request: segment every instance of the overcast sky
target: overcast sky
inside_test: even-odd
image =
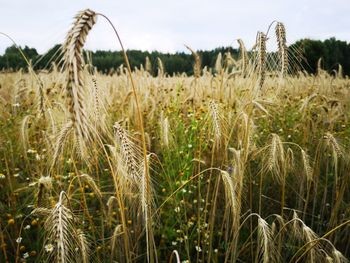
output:
[[[181,51],[185,50],[183,44],[187,44],[194,49],[211,49],[221,46],[230,46],[237,47],[236,38],[242,38],[248,49],[253,45],[257,31],[266,31],[270,23],[274,20],[282,21],[287,29],[287,42],[291,43],[300,38],[326,39],[333,36],[339,39],[350,42],[350,0],[230,0],[146,0],[142,1],[130,0],[125,1],[111,0],[31,0],[0,0],[0,31],[8,34],[20,44],[36,48],[40,53],[44,53],[56,43],[61,43],[72,22],[73,16],[80,10],[89,8],[108,16],[116,26],[127,49],[156,50],[170,52]],[[103,18],[99,16],[97,24],[89,35],[86,48],[94,50],[100,49],[120,50],[110,27]],[[11,45],[10,41],[0,35],[0,53],[2,54],[7,46]]]

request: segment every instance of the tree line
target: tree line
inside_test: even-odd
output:
[[[345,75],[350,75],[350,43],[331,38],[323,41],[307,39],[300,40],[291,45],[289,51],[292,59],[297,59],[301,67],[309,73],[316,73],[319,59],[322,58],[322,68],[330,73],[334,70],[338,70],[340,64]],[[145,65],[146,56],[151,64],[150,73],[156,76],[158,67],[157,62],[159,57],[163,64],[164,71],[171,75],[175,73],[185,73],[189,75],[193,74],[193,66],[194,60],[191,54],[180,52],[173,54],[154,51],[150,52],[137,50],[128,50],[127,54],[129,58],[131,67],[140,69],[141,65]],[[108,73],[113,72],[125,62],[121,51],[104,51],[98,50],[94,52],[86,50],[85,54],[88,59],[96,68],[99,72]],[[50,70],[54,61],[59,67],[62,57],[60,50],[61,45],[56,45],[44,55],[40,55],[35,48],[31,48],[27,46],[21,49],[24,54],[30,61],[34,70]],[[9,46],[0,58],[0,70],[6,71],[26,69],[27,65],[16,46]],[[201,66],[210,68],[214,67],[217,57],[220,53],[224,55],[229,52],[233,59],[239,59],[239,50],[231,47],[220,47],[212,50],[198,50],[197,52],[201,59]]]

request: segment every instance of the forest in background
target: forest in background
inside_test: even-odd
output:
[[[343,74],[349,76],[350,74],[350,43],[332,38],[323,41],[307,39],[300,40],[289,46],[289,52],[292,52],[291,56],[298,60],[298,64],[309,73],[316,73],[317,69],[317,63],[321,57],[322,59],[321,67],[330,73],[334,70],[338,70],[340,65],[342,66]],[[146,56],[151,63],[151,74],[157,76],[157,59],[160,58],[164,67],[164,71],[171,75],[178,73],[185,73],[189,75],[193,75],[193,56],[188,52],[178,52],[174,54],[166,53],[155,51],[150,52],[137,50],[128,50],[127,52],[130,62],[132,68],[140,68],[140,66],[145,64]],[[106,51],[98,50],[93,52],[89,50],[88,54],[97,70],[103,73],[112,73],[124,62],[122,52],[120,51]],[[60,54],[60,45],[56,45],[45,54],[39,54],[35,48],[26,46],[21,50],[31,62],[35,70],[40,70],[44,69],[49,70],[52,66],[52,62],[58,64],[61,59]],[[15,71],[28,66],[15,45],[6,49],[4,54],[0,58],[0,70],[5,71]],[[199,50],[196,52],[200,55],[202,67],[213,68],[219,52],[224,56],[228,51],[234,59],[238,59],[239,54],[239,50],[231,47],[220,47],[212,50]]]

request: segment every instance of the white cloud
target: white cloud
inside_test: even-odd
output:
[[[174,1],[162,0],[134,1],[123,2],[102,0],[97,1],[89,0],[64,0],[56,1],[38,0],[34,1],[12,0],[0,0],[2,11],[0,18],[0,32],[8,33],[21,45],[27,45],[37,48],[39,52],[43,52],[57,43],[62,42],[75,14],[79,11],[88,7],[99,12],[106,14],[115,24],[118,29],[126,48],[148,50],[170,51],[185,50],[182,44],[188,44],[194,49],[211,49],[219,46],[236,45],[235,39],[242,38],[249,48],[253,45],[257,31],[266,31],[269,24],[275,19],[284,22],[287,28],[287,37],[290,43],[304,37],[308,37],[324,39],[332,36],[349,41],[350,37],[348,33],[350,5],[347,0],[293,0],[248,0],[244,1],[226,0],[180,0]],[[113,32],[106,22],[100,17],[97,25],[92,32],[88,39],[87,48],[94,49],[119,49]],[[11,43],[7,40],[0,36],[0,54]]]

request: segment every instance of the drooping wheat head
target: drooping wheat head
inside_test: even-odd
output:
[[[285,154],[283,144],[280,138],[277,134],[272,134],[272,138],[271,143],[269,146],[269,152],[267,161],[266,166],[268,170],[272,172],[272,173],[275,177],[280,182],[285,179],[283,177],[284,175],[286,162],[285,161]]]
[[[84,263],[86,263],[91,262],[90,257],[90,252],[89,243],[87,238],[84,232],[80,229],[78,229],[77,232],[80,246],[81,252],[81,261]]]
[[[225,191],[226,205],[230,210],[232,214],[232,218],[235,219],[236,217],[237,205],[236,199],[235,184],[234,184],[232,176],[226,171],[221,170],[221,178],[222,178]]]
[[[265,220],[260,217],[258,219],[258,253],[257,253],[259,261],[260,262],[266,263],[271,262],[279,262],[276,258],[277,255],[275,245],[274,247],[274,242],[270,226],[268,224]]]
[[[227,51],[229,52],[225,52],[224,57],[225,58],[224,61],[224,67],[226,72],[228,72],[233,69],[237,66],[237,64],[236,60],[232,57],[231,52]]]
[[[189,47],[190,46],[185,45],[186,48],[191,52],[193,57],[194,57],[195,61],[194,65],[193,66],[193,70],[195,78],[199,78],[201,74],[201,60],[199,54]]]
[[[66,263],[71,262],[79,262],[80,258],[84,258],[83,254],[87,254],[87,245],[85,240],[82,244],[80,241],[79,235],[76,229],[75,222],[75,217],[70,209],[64,203],[64,199],[65,193],[61,192],[59,199],[55,206],[51,210],[45,222],[44,227],[47,235],[46,240],[46,247],[49,246],[54,248],[47,251],[47,260],[52,260],[58,262]]]
[[[52,170],[53,168],[56,164],[64,147],[65,142],[70,132],[73,127],[73,123],[72,121],[68,121],[63,127],[59,133],[56,139],[56,140],[53,151],[52,160],[50,169]]]
[[[121,127],[117,122],[113,126],[116,140],[117,144],[120,148],[119,153],[119,160],[121,161],[120,165],[122,165],[126,172],[126,177],[128,182],[136,185],[140,180],[141,176],[139,173],[141,165],[141,161],[142,159],[138,150],[138,148],[135,144],[130,138],[126,130]]]
[[[75,17],[75,21],[72,27],[67,34],[65,42],[63,45],[64,61],[64,65],[68,74],[68,79],[66,88],[69,108],[70,116],[74,129],[80,152],[83,158],[86,159],[88,154],[87,151],[87,144],[91,137],[89,120],[85,108],[85,96],[83,72],[83,67],[84,61],[82,51],[84,45],[88,34],[96,22],[97,16],[94,11],[87,9],[82,11]]]
[[[286,42],[286,32],[284,24],[280,22],[277,22],[275,30],[276,35],[277,39],[278,49],[279,58],[280,72],[280,77],[283,78],[288,72],[288,48]]]

